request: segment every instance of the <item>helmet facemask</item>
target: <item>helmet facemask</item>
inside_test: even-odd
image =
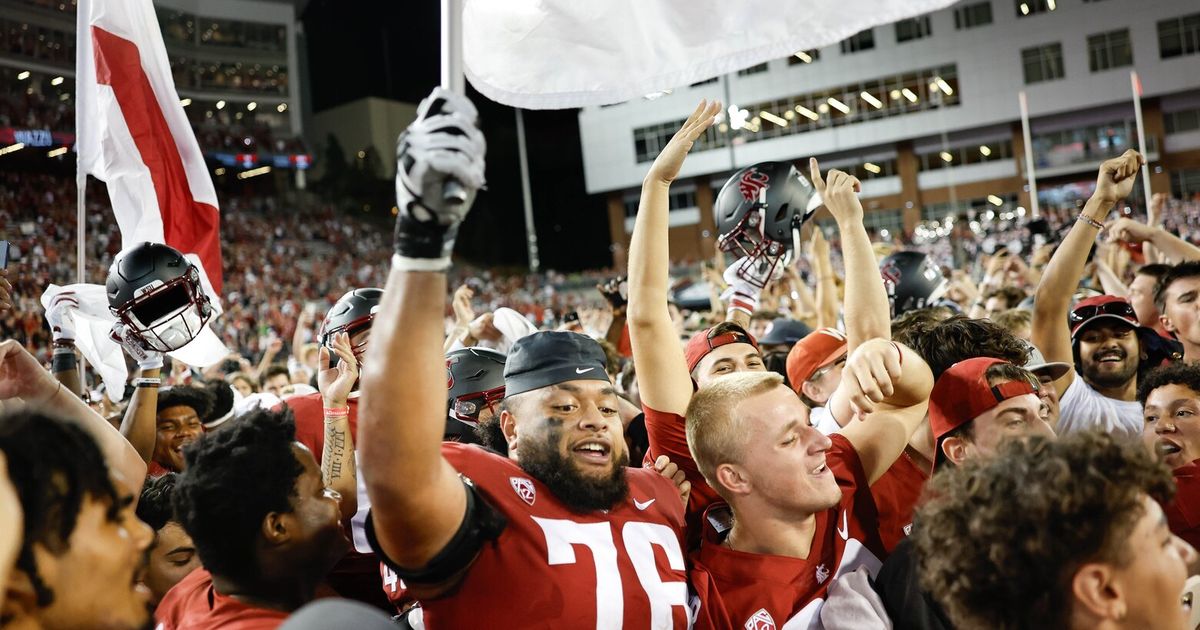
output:
[[[449,410],[450,417],[473,427],[477,426],[479,422],[479,416],[484,408],[491,409],[495,414],[495,406],[505,397],[505,387],[501,386],[496,388],[480,392],[468,394],[458,397],[453,400]]]
[[[119,320],[150,349],[159,352],[169,352],[177,350],[191,342],[208,322],[213,314],[209,299],[200,288],[199,273],[193,265],[180,277],[164,282],[156,280],[138,289],[134,298],[112,311]]]
[[[345,324],[321,331],[320,336],[323,345],[330,350],[331,356],[334,356],[332,341],[335,335],[345,333],[352,340],[357,335],[370,329],[375,315],[371,314]],[[351,349],[361,369],[363,363],[363,359],[369,340],[369,335],[356,343],[351,341]]]
[[[753,286],[760,289],[765,287],[770,278],[775,277],[775,268],[781,264],[786,267],[790,262],[792,250],[789,244],[782,243],[766,236],[763,229],[766,209],[764,189],[755,208],[745,214],[732,230],[719,236],[717,243],[719,249],[743,261],[737,270],[738,276]]]

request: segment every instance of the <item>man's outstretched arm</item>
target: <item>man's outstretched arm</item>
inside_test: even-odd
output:
[[[475,126],[476,111],[467,99],[438,89],[421,104],[417,119],[399,139],[397,184],[398,208],[393,263],[372,328],[361,379],[362,396],[358,437],[364,478],[371,501],[375,540],[380,550],[399,567],[416,570],[425,568],[452,539],[462,523],[468,506],[464,486],[440,451],[445,419],[446,381],[442,348],[446,273],[457,229],[483,179],[484,139]],[[455,180],[469,195],[464,203],[445,202],[442,194],[448,180]]]

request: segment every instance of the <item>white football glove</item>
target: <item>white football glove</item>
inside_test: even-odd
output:
[[[762,287],[784,276],[785,264],[781,263],[771,266],[761,263],[743,268],[749,257],[743,257],[734,261],[723,273],[723,278],[729,287],[722,293],[721,298],[727,302],[729,311],[742,311],[752,315],[759,305]]]
[[[52,332],[52,337],[54,342],[65,341],[74,342],[76,335],[76,325],[74,319],[74,313],[79,307],[78,300],[74,292],[67,291],[57,295],[51,300],[45,316]]]
[[[394,265],[406,270],[442,271],[448,267],[458,226],[470,208],[477,192],[484,184],[486,141],[476,125],[477,111],[467,97],[436,87],[428,98],[421,102],[416,119],[398,139],[396,185],[398,212],[396,224]]]
[[[164,365],[162,354],[147,347],[143,341],[135,335],[122,322],[118,321],[113,326],[110,337],[119,344],[122,348],[137,364],[140,370],[161,369]]]

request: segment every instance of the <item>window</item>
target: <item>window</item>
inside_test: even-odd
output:
[[[1194,198],[1200,198],[1200,169],[1194,169],[1192,170],[1185,170],[1175,171],[1171,173],[1171,192],[1173,197],[1185,200],[1191,200]]]
[[[1200,129],[1200,109],[1194,109],[1176,112],[1164,113],[1165,132],[1169,134],[1187,132]]]
[[[634,129],[633,132],[636,158],[638,163],[653,161],[682,125],[684,121],[682,119]],[[726,146],[727,133],[722,132],[715,126],[707,129],[696,141],[693,151],[699,151]]]
[[[690,87],[696,87],[710,84],[718,82],[719,77],[712,77],[712,78],[700,81],[690,84],[689,88]]]
[[[1065,75],[1063,65],[1062,48],[1060,43],[1054,43],[1021,50],[1024,70],[1025,84],[1031,84],[1061,78]]]
[[[1166,59],[1185,55],[1196,54],[1200,49],[1200,13],[1181,17],[1164,20],[1157,23],[1161,58]]]
[[[766,72],[768,68],[768,64],[765,62],[738,71],[737,74],[739,77],[751,75]]]
[[[903,215],[901,210],[897,209],[889,209],[885,210],[880,210],[868,211],[864,213],[864,225],[869,232],[874,232],[883,238],[883,232],[887,231],[890,236],[896,236],[903,232]]]
[[[918,154],[918,169],[922,171],[937,170],[943,168],[997,161],[1008,160],[1013,157],[1011,139],[998,139],[981,143],[943,149],[937,149]]]
[[[913,18],[899,21],[894,24],[897,42],[905,42],[928,37],[932,34],[930,20],[929,16],[921,16]]]
[[[848,54],[873,49],[875,45],[873,34],[873,29],[866,29],[844,40],[840,44],[840,49],[843,54]]]
[[[811,49],[809,50],[799,51],[788,57],[788,66],[799,65],[806,65],[820,59],[820,51],[817,49]]]
[[[992,11],[990,2],[980,2],[959,7],[955,11],[955,28],[958,30],[969,29],[993,23]]]
[[[1036,14],[1050,12],[1056,10],[1056,0],[1015,0],[1016,14],[1018,18],[1025,17]]]
[[[1129,66],[1133,64],[1131,41],[1128,28],[1114,31],[1092,35],[1087,38],[1089,55],[1089,64],[1092,72],[1096,72],[1124,66]]]

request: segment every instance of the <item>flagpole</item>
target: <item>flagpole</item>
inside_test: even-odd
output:
[[[79,163],[79,155],[77,150],[76,154],[77,170],[76,178],[77,192],[77,249],[76,282],[82,285],[85,281],[85,258],[86,248],[85,244],[86,232],[85,200],[87,176]],[[79,352],[78,361],[78,373],[80,380],[80,390],[86,398],[88,392],[86,375],[87,365],[87,358]],[[77,117],[76,128],[77,138],[79,133],[78,127],[81,120]]]
[[[1147,212],[1152,195],[1149,162],[1149,148],[1146,143],[1146,139],[1144,131],[1144,125],[1141,101],[1142,88],[1138,74],[1135,70],[1131,70],[1130,74],[1136,126],[1139,147],[1147,164],[1141,170]]]
[[[465,96],[465,81],[463,71],[462,14],[463,0],[441,0],[441,69],[440,84],[442,88]],[[466,192],[458,181],[452,179],[445,182],[443,189],[443,199],[448,203],[466,203]]]
[[[1018,94],[1022,126],[1025,154],[1026,171],[1030,195],[1031,217],[1035,219],[1040,218],[1040,214],[1033,154],[1026,91],[1022,91]]]

